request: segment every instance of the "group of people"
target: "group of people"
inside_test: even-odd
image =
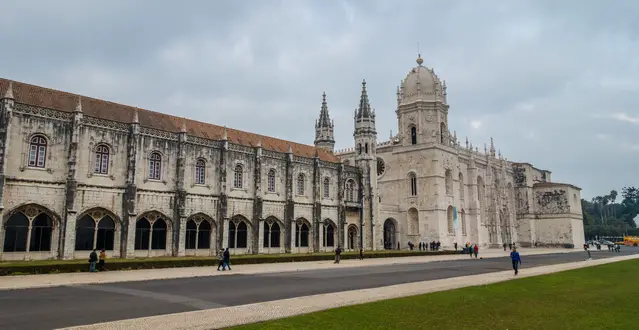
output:
[[[474,255],[475,258],[478,258],[479,251],[479,247],[477,244],[473,244],[469,242],[467,242],[464,247],[463,252],[469,254],[472,259]]]
[[[102,249],[99,255],[97,253],[97,249],[95,249],[90,253],[89,260],[89,271],[91,272],[95,272],[99,270],[102,271],[105,269],[106,254],[105,249]],[[97,270],[96,268],[97,265]]]
[[[437,242],[433,241],[429,243],[421,242],[418,245],[419,251],[437,251],[441,248],[441,244],[438,240]],[[414,245],[413,243],[409,241],[408,244],[409,250],[413,250],[414,249]]]

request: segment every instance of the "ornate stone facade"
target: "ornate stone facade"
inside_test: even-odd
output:
[[[418,66],[412,69],[397,92],[398,134],[378,144],[375,116],[363,81],[359,106],[355,113],[354,148],[334,154],[334,135],[325,94],[316,126],[315,146],[309,146],[8,80],[0,79],[0,203],[0,260],[64,258],[86,258],[90,250],[105,248],[111,257],[211,255],[228,246],[232,253],[300,253],[330,251],[340,245],[348,250],[406,248],[408,243],[439,241],[446,247],[469,241],[483,246],[514,242],[525,246],[537,242],[543,245],[582,244],[583,234],[579,188],[550,182],[550,172],[537,169],[526,163],[513,163],[496,154],[493,142],[482,154],[467,141],[464,147],[448,129],[448,109],[445,84],[418,59]]]
[[[439,79],[433,69],[423,66],[423,59],[419,56],[416,67],[412,68],[397,90],[397,102],[398,134],[390,136],[388,141],[377,143],[373,113],[371,122],[362,121],[360,115],[356,113],[355,148],[336,152],[345,164],[357,164],[364,176],[364,228],[368,228],[364,240],[370,240],[376,248],[406,248],[408,241],[413,243],[439,241],[445,246],[469,242],[483,246],[499,246],[505,243],[514,242],[521,246],[529,246],[536,243],[540,246],[579,246],[585,242],[579,188],[568,184],[552,183],[549,171],[540,170],[527,163],[510,162],[496,151],[492,138],[488,147],[484,144],[483,154],[466,139],[463,145],[449,128],[446,84]],[[370,107],[364,87],[362,100]],[[362,127],[368,128],[369,134],[363,133]]]

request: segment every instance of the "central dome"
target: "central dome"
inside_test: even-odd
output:
[[[418,101],[440,101],[445,102],[445,92],[446,86],[442,83],[433,70],[423,66],[423,59],[419,55],[416,61],[418,65],[411,70],[402,82],[400,96],[401,104],[406,104]]]

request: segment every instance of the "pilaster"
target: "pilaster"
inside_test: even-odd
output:
[[[228,210],[227,180],[227,165],[228,143],[226,129],[224,129],[223,144],[220,150],[219,165],[219,189],[220,193],[218,201],[219,204],[217,209],[218,211],[217,220],[218,228],[217,232],[218,238],[218,251],[229,246],[227,237],[228,235],[227,230],[229,222],[227,208]]]
[[[79,98],[76,107],[71,125],[69,148],[67,160],[67,167],[68,171],[67,175],[65,195],[65,212],[59,244],[60,250],[59,255],[64,259],[73,259],[75,244],[75,231],[77,212],[75,208],[75,202],[77,187],[77,181],[76,176],[77,168],[78,148],[80,137],[80,132],[82,128],[82,122],[83,116],[81,98]]]
[[[132,121],[130,125],[127,143],[127,166],[126,189],[123,198],[123,205],[120,241],[121,250],[120,255],[126,258],[135,258],[135,224],[137,215],[136,200],[137,192],[136,179],[136,175],[138,152],[138,148],[140,137],[140,126],[138,118],[137,109],[133,114]]]
[[[263,228],[262,222],[263,220],[263,196],[261,188],[262,178],[261,179],[262,171],[262,150],[261,141],[258,141],[258,145],[255,149],[254,172],[254,188],[252,229],[253,237],[251,241],[251,250],[253,254],[257,254],[260,249],[260,240],[264,236],[260,234],[260,228]]]
[[[312,185],[313,189],[312,193],[313,203],[313,240],[314,238],[313,251],[318,253],[320,250],[320,246],[323,246],[323,242],[320,237],[322,230],[321,200],[320,189],[321,185],[320,170],[320,161],[316,151],[316,154],[314,160],[313,174]]]
[[[292,150],[289,146],[289,151],[286,158],[285,179],[285,191],[286,201],[284,213],[285,249],[285,253],[291,253],[292,249],[292,234],[294,218],[293,184],[293,157]]]
[[[0,103],[0,224],[4,224],[4,192],[6,167],[9,141],[10,137],[11,123],[14,106],[14,98],[12,88],[12,83],[10,82],[5,94],[1,96]],[[2,253],[4,245],[4,226],[0,225],[0,254]]]
[[[338,191],[337,195],[338,201],[338,215],[337,224],[338,240],[338,244],[340,247],[344,247],[345,231],[346,222],[344,192],[345,188],[344,171],[344,167],[341,162],[338,167],[338,181],[337,185]]]
[[[178,148],[177,157],[176,176],[177,186],[175,199],[174,216],[174,223],[172,235],[173,237],[172,255],[185,256],[186,217],[185,208],[186,197],[187,193],[185,187],[185,177],[186,155],[187,142],[188,136],[185,122],[183,121],[181,130],[178,136]]]

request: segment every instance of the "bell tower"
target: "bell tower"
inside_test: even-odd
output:
[[[423,66],[424,61],[419,54],[416,61],[417,66],[411,69],[404,80],[400,84],[397,91],[397,104],[398,132],[403,146],[418,145],[429,143],[437,143],[448,144],[450,139],[448,125],[448,110],[446,84],[442,82],[432,69]]]
[[[376,240],[376,228],[378,203],[377,190],[377,159],[376,154],[377,134],[375,126],[375,112],[371,108],[366,88],[366,81],[363,79],[359,106],[354,113],[354,139],[356,150],[355,163],[360,168],[361,174],[361,182],[359,183],[361,200],[361,208],[363,223],[362,229],[363,237],[362,247],[367,250],[372,250],[376,248],[375,244]]]

